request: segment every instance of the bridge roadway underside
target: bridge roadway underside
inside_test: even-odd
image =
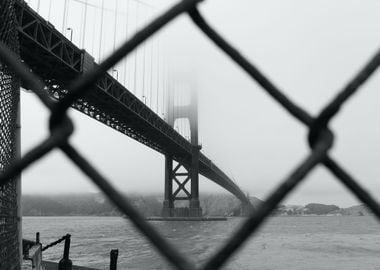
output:
[[[191,164],[192,145],[156,114],[105,71],[94,86],[86,92],[84,96],[72,105],[73,108],[134,139],[163,154],[171,154],[175,160],[180,161],[186,164]],[[21,58],[31,69],[37,75],[44,80],[51,94],[58,99],[67,94],[67,87],[71,81],[85,74],[88,70],[97,65],[89,54],[75,46],[71,41],[66,38],[49,23],[28,7],[25,2],[18,0],[15,5],[16,13],[16,21],[19,37]],[[248,202],[246,197],[236,184],[204,155],[200,153],[199,164],[199,173],[229,191],[243,202]]]

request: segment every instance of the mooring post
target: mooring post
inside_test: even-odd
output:
[[[40,234],[38,231],[36,234],[36,244],[40,244]]]
[[[71,235],[69,234],[67,234],[65,240],[64,250],[63,257],[59,262],[58,266],[58,270],[72,270],[72,262],[69,258],[70,243],[71,239]]]
[[[112,251],[111,249],[110,256],[110,270],[117,270],[117,266],[118,254],[118,249],[113,249]]]

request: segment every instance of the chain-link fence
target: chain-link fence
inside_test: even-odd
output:
[[[16,143],[16,134],[17,114],[19,98],[19,88],[18,81],[15,77],[12,70],[0,61],[0,170],[1,172],[14,161],[17,154]],[[0,269],[17,269],[19,262],[18,218],[17,215],[17,179],[13,176],[5,183],[0,186]],[[15,14],[13,7],[13,1],[0,1],[0,41],[4,44],[16,55],[18,54],[18,48],[17,35],[14,23]]]
[[[219,269],[259,227],[275,208],[317,165],[321,164],[331,171],[341,183],[347,187],[355,196],[369,207],[380,220],[380,206],[363,187],[331,157],[328,153],[334,142],[334,135],[328,127],[329,122],[338,112],[340,108],[374,72],[380,63],[380,51],[361,69],[355,77],[346,84],[335,98],[327,104],[318,116],[314,118],[305,110],[293,102],[286,96],[254,66],[216,32],[205,20],[196,8],[201,0],[184,0],[179,2],[145,27],[96,68],[87,73],[83,77],[72,82],[68,88],[70,93],[56,104],[48,97],[40,80],[30,73],[28,68],[21,63],[15,51],[14,43],[6,42],[10,39],[14,41],[14,32],[10,6],[13,0],[3,0],[1,6],[1,30],[0,58],[2,65],[1,73],[2,87],[6,84],[5,90],[1,89],[1,116],[2,126],[1,137],[2,173],[0,177],[0,184],[2,188],[1,202],[11,202],[14,198],[14,187],[12,181],[23,169],[37,161],[53,149],[58,148],[104,192],[108,197],[133,223],[151,242],[164,257],[177,269],[193,269],[197,268],[189,260],[163,238],[101,174],[70,144],[69,139],[73,131],[73,125],[66,113],[71,104],[88,90],[96,81],[99,75],[108,70],[151,36],[180,14],[186,13],[190,16],[194,23],[201,31],[259,84],[270,95],[293,116],[309,128],[308,140],[310,147],[310,154],[282,182],[274,192],[268,196],[263,204],[246,220],[238,231],[234,233],[226,244],[200,268],[203,269]],[[51,111],[50,126],[50,136],[43,141],[19,160],[8,165],[14,156],[13,135],[15,116],[14,105],[18,98],[13,76],[10,80],[6,66],[14,71],[21,80],[35,92],[46,107]],[[17,258],[11,246],[8,251],[0,253],[1,258]],[[7,233],[1,233],[1,248],[6,241],[11,245],[15,242],[6,240]],[[4,121],[9,124],[4,130]],[[8,227],[12,230],[12,221]],[[5,29],[3,24],[8,25]]]

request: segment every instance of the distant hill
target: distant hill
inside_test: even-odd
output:
[[[41,196],[37,195],[24,195],[22,198],[22,211],[24,216],[55,216],[80,215],[109,216],[118,216],[120,214],[116,207],[101,194],[78,194],[74,195]],[[226,215],[231,216],[240,214],[240,201],[231,195],[219,194],[201,194],[200,202],[204,215],[213,216],[217,216]],[[143,216],[160,216],[162,208],[162,195],[144,195],[128,194],[127,197],[131,204],[136,207]],[[249,197],[256,208],[262,201],[254,197]],[[181,206],[181,203],[185,206],[185,202],[178,202],[177,206]]]
[[[353,215],[360,216],[369,215],[373,215],[372,211],[366,206],[364,205],[356,205],[358,206],[354,206],[347,208],[341,209],[342,216],[343,215]]]
[[[355,215],[357,216],[372,215],[372,213],[366,206],[362,205],[353,206],[348,208],[340,208],[335,205],[328,205],[317,203],[310,203],[305,206],[299,205],[295,206],[289,205],[282,205],[278,206],[274,212],[274,215],[287,216],[292,216],[315,215]]]
[[[331,213],[329,212],[335,211],[340,209],[338,206],[334,205],[327,205],[316,203],[310,203],[305,206],[304,214],[308,214],[325,215]]]
[[[26,214],[31,216],[46,215],[68,215],[72,210],[70,206],[59,202],[55,200],[48,197],[34,196],[29,196],[27,195],[22,197],[22,210],[23,214],[27,213]]]
[[[111,203],[101,194],[80,194],[78,195],[69,195],[47,196],[25,195],[22,198],[22,211],[24,216],[46,216],[79,215],[112,216],[118,216],[120,214],[116,207]],[[156,215],[160,213],[162,204],[153,196],[146,196],[130,195],[128,197],[133,205],[139,210],[141,214],[148,216],[152,215]]]
[[[22,195],[22,211],[24,216],[70,216],[81,215],[85,216],[89,215],[98,216],[119,216],[120,214],[116,207],[101,194],[78,194],[74,195],[60,195],[54,196]],[[280,205],[271,213],[276,216],[326,215],[354,215],[359,216],[372,214],[365,205],[359,205],[346,208],[340,208],[335,205],[327,205],[319,203],[310,203],[304,206],[300,205]],[[207,216],[240,216],[241,202],[232,195],[222,194],[202,193],[200,197],[200,203],[203,210],[203,214]],[[162,195],[146,195],[128,194],[127,197],[133,206],[144,216],[160,216],[162,208]],[[264,201],[250,195],[251,202],[255,209]],[[188,202],[180,201],[175,203],[177,207],[186,207]]]

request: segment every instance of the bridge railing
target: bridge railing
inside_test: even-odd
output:
[[[250,236],[256,232],[263,222],[283,199],[295,189],[318,164],[325,166],[345,186],[360,200],[370,208],[376,217],[380,220],[380,207],[377,201],[335,160],[328,154],[334,142],[334,135],[328,127],[329,122],[335,117],[341,107],[375,71],[380,63],[380,51],[359,71],[325,107],[317,117],[313,117],[305,110],[291,100],[285,95],[251,63],[245,58],[210,26],[199,12],[197,6],[200,1],[192,0],[184,0],[179,2],[140,31],[108,58],[96,69],[91,70],[83,77],[73,82],[69,87],[70,93],[58,103],[54,103],[48,98],[43,90],[44,86],[19,60],[17,56],[4,44],[0,43],[0,59],[2,63],[8,66],[24,81],[28,83],[51,113],[50,124],[50,136],[21,158],[7,167],[0,176],[0,184],[3,188],[8,183],[25,168],[37,161],[53,149],[58,148],[85,173],[132,222],[151,242],[168,261],[178,269],[196,269],[195,265],[176,249],[171,246],[125,199],[96,168],[91,165],[70,143],[69,139],[74,127],[66,113],[72,103],[96,82],[97,77],[135,49],[151,36],[180,14],[188,14],[199,29],[250,76],[289,113],[309,129],[307,140],[310,146],[310,153],[298,165],[265,200],[259,207],[218,251],[203,265],[201,269],[217,269],[224,265],[231,256]]]

